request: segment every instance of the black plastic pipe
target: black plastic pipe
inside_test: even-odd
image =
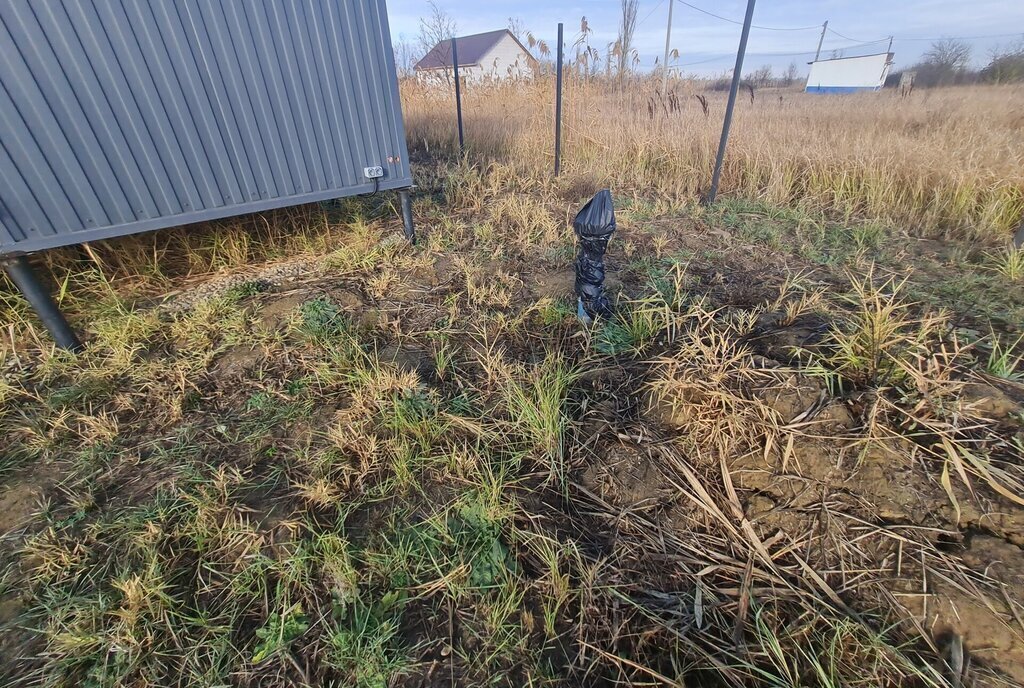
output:
[[[710,189],[705,200],[708,205],[713,204],[716,199],[732,118],[735,103],[741,78],[742,67],[747,43],[751,26],[755,0],[748,0],[747,7],[728,99],[723,127]]]
[[[22,255],[9,258],[4,261],[4,268],[12,282],[17,286],[51,335],[58,346],[69,351],[80,351],[83,346],[43,284],[39,281],[26,256]]]

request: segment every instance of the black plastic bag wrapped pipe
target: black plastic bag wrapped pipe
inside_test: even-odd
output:
[[[604,289],[605,272],[604,255],[609,241],[616,227],[612,197],[609,190],[605,189],[597,193],[579,212],[572,223],[578,239],[578,249],[575,266],[575,291],[578,297],[578,315],[587,323],[596,317],[608,317],[612,315],[612,308]]]

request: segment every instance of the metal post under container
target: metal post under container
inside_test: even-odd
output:
[[[415,230],[412,211],[411,189],[400,189],[399,193],[401,212],[403,223],[404,232],[407,239],[411,244],[415,245],[416,241]]]
[[[84,347],[45,287],[39,280],[32,268],[26,255],[17,255],[3,260],[3,266],[10,279],[22,293],[53,338],[59,347],[71,351],[79,351]]]

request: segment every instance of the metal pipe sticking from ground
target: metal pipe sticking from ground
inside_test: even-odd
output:
[[[4,268],[12,282],[17,286],[60,348],[76,352],[82,350],[83,346],[46,288],[39,280],[32,268],[26,255],[19,255],[7,258],[3,262]]]
[[[733,113],[741,76],[743,62],[747,43],[751,26],[755,0],[748,0],[748,2],[729,94],[727,106],[710,189],[705,200],[707,205],[713,204],[716,199]]]
[[[416,240],[415,229],[412,211],[411,189],[400,189],[399,196],[404,233],[407,239],[412,245],[416,245]]]
[[[559,176],[561,164],[561,126],[562,104],[563,76],[562,72],[563,62],[563,23],[559,22],[557,30],[556,86],[555,131],[555,145],[554,176]]]
[[[460,78],[459,71],[457,45],[457,40],[454,36],[451,40],[452,57],[455,86],[455,90],[457,114],[457,122],[460,154],[464,154],[464,136],[461,97]]]

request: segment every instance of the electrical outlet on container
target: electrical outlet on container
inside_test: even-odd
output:
[[[374,188],[370,195],[376,194],[379,189],[379,181],[384,175],[383,167],[379,166],[366,166],[363,171],[365,178],[374,180]]]

